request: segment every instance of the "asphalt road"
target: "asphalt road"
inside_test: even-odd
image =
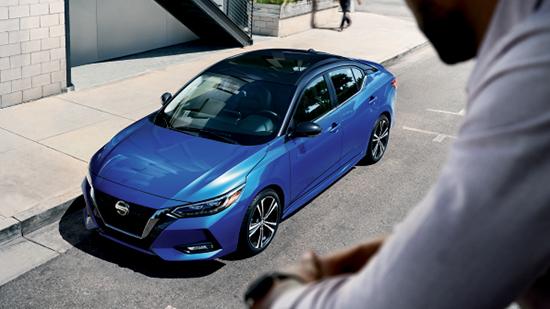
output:
[[[465,103],[464,86],[472,63],[449,68],[441,64],[431,48],[426,47],[407,56],[389,68],[397,75],[399,83],[397,107],[397,122],[393,128],[388,151],[382,161],[372,166],[358,166],[339,181],[282,224],[271,246],[261,254],[244,260],[222,260],[204,263],[167,263],[135,253],[84,232],[79,221],[70,216],[64,218],[59,225],[59,232],[74,244],[66,253],[0,287],[0,308],[59,307],[88,308],[230,308],[242,308],[241,296],[247,283],[261,273],[287,265],[298,259],[307,248],[323,253],[380,235],[387,234],[425,194],[436,179],[462,120],[461,111]]]

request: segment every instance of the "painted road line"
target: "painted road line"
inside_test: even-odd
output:
[[[464,116],[465,114],[465,109],[462,109],[458,112],[444,111],[446,110],[431,109],[429,108],[425,110],[432,112],[448,114],[458,116]]]
[[[435,136],[432,141],[435,142],[441,143],[442,142],[447,138],[452,139],[456,139],[456,136],[430,131],[426,130],[418,129],[405,126],[402,127],[402,128],[409,131],[421,133],[429,135],[433,135]]]

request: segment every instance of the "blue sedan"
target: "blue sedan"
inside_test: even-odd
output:
[[[101,235],[125,246],[172,261],[200,260],[217,258],[237,251],[245,255],[253,255],[265,249],[274,238],[279,224],[361,161],[375,163],[381,159],[387,149],[391,124],[394,118],[395,77],[380,65],[369,61],[354,59],[308,50],[269,49],[249,52],[226,59],[212,66],[193,79],[174,95],[165,93],[159,110],[125,128],[91,158],[88,174],[82,185],[85,202],[85,224],[88,229],[97,229]]]

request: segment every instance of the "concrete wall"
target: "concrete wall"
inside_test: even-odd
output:
[[[9,106],[36,99],[41,97],[61,93],[66,87],[65,29],[64,22],[64,0],[0,0],[0,108]]]
[[[253,20],[253,34],[259,35],[270,36],[278,36],[279,30],[279,22],[281,11],[281,6],[272,4],[264,4],[254,3]]]
[[[333,0],[301,0],[294,3],[290,3],[285,6],[269,4],[263,4],[255,3],[253,15],[253,34],[261,35],[282,37],[311,29],[314,23],[316,27],[320,27],[338,22],[338,3]],[[313,5],[313,1],[316,1],[317,9],[314,15],[312,15]]]
[[[193,40],[197,37],[153,0],[70,0],[70,9],[71,64],[72,66],[114,58]]]

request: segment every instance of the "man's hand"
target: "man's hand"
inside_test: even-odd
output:
[[[304,283],[311,283],[338,275],[355,273],[365,266],[368,262],[376,253],[383,244],[384,238],[380,238],[363,244],[358,245],[321,257],[310,251],[305,253],[300,260],[299,263],[284,270],[283,273],[292,274],[302,279]],[[289,279],[276,282],[264,298],[255,300],[252,308],[256,309],[263,308],[269,308],[275,301],[275,300],[286,292],[301,285],[296,280]]]
[[[305,253],[299,263],[286,269],[285,272],[294,274],[298,276],[308,283],[335,276],[342,274],[356,273],[367,264],[370,259],[378,250],[383,244],[384,238],[380,238],[375,240],[349,248],[324,256],[319,256],[310,251]]]

